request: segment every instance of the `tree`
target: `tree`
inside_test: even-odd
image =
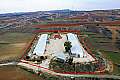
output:
[[[71,56],[68,61],[68,62],[71,66],[73,59]]]
[[[26,56],[26,59],[29,60],[30,58],[30,56]]]
[[[41,57],[39,55],[36,60],[38,61],[36,62],[41,62]]]
[[[45,59],[44,56],[40,56],[40,59],[43,60]]]
[[[64,44],[64,45],[66,52],[69,52],[71,47],[72,47],[71,42],[70,41],[66,41]]]

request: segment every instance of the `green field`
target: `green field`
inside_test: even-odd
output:
[[[100,50],[109,51],[119,51],[119,50],[115,45],[112,40],[112,39],[109,38],[103,35],[98,33],[88,32],[84,32],[81,34],[88,35],[88,37],[86,37],[92,45],[93,46],[95,46],[93,47]]]
[[[120,68],[116,65],[114,64],[120,64],[120,52],[118,48],[117,50],[117,48],[114,44],[113,46],[112,39],[108,38],[103,35],[96,33],[88,32],[84,32],[82,33],[89,36],[87,38],[92,45],[92,46],[95,50],[99,50],[104,56],[104,57],[110,61],[112,61],[113,65],[114,65],[114,69],[112,74],[118,74],[119,76],[120,72]],[[88,44],[89,46],[89,43]]]
[[[106,58],[110,61],[112,61],[112,62],[114,66],[113,74],[119,74],[120,76],[120,68],[116,65],[119,64],[120,64],[120,52],[105,51],[101,50],[101,51]]]
[[[105,51],[101,50],[101,51],[105,56],[106,58],[107,56],[107,59],[111,60],[113,63],[120,64],[120,52]]]

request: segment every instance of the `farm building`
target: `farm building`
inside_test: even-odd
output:
[[[71,54],[74,55],[75,55],[75,57],[85,58],[84,57],[86,56],[84,48],[82,46],[78,40],[77,35],[72,33],[68,33],[67,35],[68,41],[70,41],[72,46],[71,49]]]
[[[44,52],[45,52],[46,44],[48,36],[48,34],[42,34],[39,38],[38,42],[33,52],[33,54],[36,54],[38,56],[43,56]]]

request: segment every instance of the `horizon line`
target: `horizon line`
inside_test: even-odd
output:
[[[43,12],[52,11],[60,10],[64,10],[77,11],[96,11],[109,10],[119,10],[120,8],[113,8],[109,9],[97,9],[85,10],[79,10],[75,9],[77,10],[71,9],[56,9],[46,10],[42,10],[30,11],[22,11],[10,12],[6,12],[0,13],[0,15],[3,14],[12,14],[17,13],[15,14],[20,13],[24,13],[37,12],[41,12],[39,11]]]

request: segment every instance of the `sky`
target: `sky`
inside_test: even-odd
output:
[[[120,0],[0,0],[0,14],[2,13],[6,13],[21,12],[28,12],[41,11],[56,10],[66,9],[77,10],[99,10],[103,9],[101,10],[106,9],[120,9]]]

